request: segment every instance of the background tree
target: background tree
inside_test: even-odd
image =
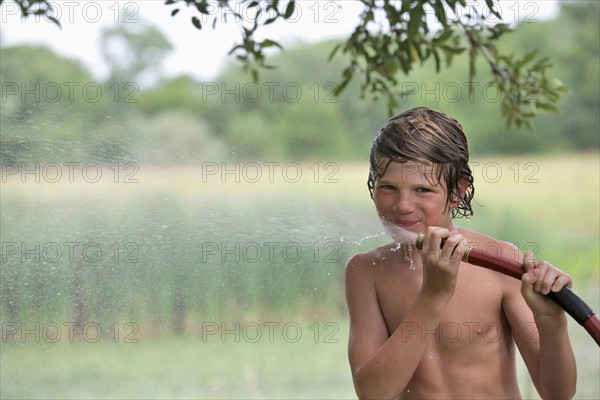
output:
[[[111,71],[109,81],[122,82],[134,82],[145,81],[149,77],[159,72],[161,63],[168,53],[172,50],[172,46],[161,32],[155,27],[145,22],[141,22],[134,27],[124,23],[102,30],[100,42],[100,50],[103,57],[109,64]]]
[[[513,29],[503,21],[495,0],[487,0],[481,6],[468,4],[466,0],[424,0],[402,1],[378,0],[359,0],[364,7],[355,30],[345,42],[336,44],[329,58],[340,52],[349,56],[348,64],[343,68],[335,93],[340,94],[350,81],[361,76],[361,94],[370,94],[376,99],[383,96],[387,101],[390,115],[399,104],[398,99],[410,94],[397,89],[399,73],[409,74],[415,65],[434,58],[437,72],[450,66],[455,56],[468,53],[468,81],[473,84],[476,74],[476,61],[481,58],[491,73],[491,81],[504,97],[499,108],[508,128],[514,125],[531,127],[530,119],[542,110],[556,111],[556,104],[565,88],[561,82],[548,76],[548,70],[553,64],[534,50],[519,56],[498,51],[497,41]],[[203,29],[208,21],[214,27],[226,13],[243,26],[241,42],[234,44],[230,52],[241,62],[256,82],[259,78],[259,69],[271,67],[266,63],[266,52],[270,49],[283,47],[273,39],[258,39],[260,28],[278,21],[290,20],[300,4],[293,0],[288,1],[270,0],[263,1],[249,0],[166,0],[165,4],[171,8],[171,16],[176,16],[183,7],[192,7],[198,14],[191,17],[191,22],[197,29]],[[35,14],[45,14],[56,22],[51,3],[46,0],[13,0],[19,4],[24,17]],[[240,3],[245,15],[240,14]]]

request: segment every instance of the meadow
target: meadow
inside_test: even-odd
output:
[[[346,357],[348,326],[343,293],[343,266],[352,255],[387,243],[366,189],[367,163],[269,161],[264,163],[208,162],[190,166],[149,166],[132,163],[27,166],[28,173],[3,170],[0,195],[2,234],[2,289],[1,398],[90,398],[355,398]],[[456,220],[457,224],[516,244],[522,250],[529,250],[571,274],[575,281],[574,290],[596,311],[600,310],[600,212],[599,153],[580,153],[542,156],[498,157],[472,160],[476,190],[475,216],[468,220]],[[600,357],[598,347],[576,323],[569,324],[578,364],[578,399],[600,398]],[[521,365],[522,394],[527,398],[538,398]]]

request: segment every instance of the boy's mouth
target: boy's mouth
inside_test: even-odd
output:
[[[408,220],[391,219],[381,218],[383,224],[387,233],[398,243],[408,243],[415,244],[417,237],[417,233],[412,230],[420,221]]]
[[[419,220],[391,220],[392,223],[400,227],[407,229],[409,229],[420,222]]]

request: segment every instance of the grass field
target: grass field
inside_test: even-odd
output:
[[[193,167],[156,167],[102,166],[102,180],[76,174],[51,183],[43,174],[38,184],[30,176],[4,175],[0,193],[2,233],[2,344],[0,397],[8,399],[132,398],[354,398],[346,355],[348,325],[344,305],[342,280],[343,264],[353,254],[386,243],[366,189],[367,164],[318,163],[207,164]],[[475,216],[470,220],[458,220],[457,224],[510,241],[569,272],[575,279],[574,289],[594,310],[600,310],[599,154],[589,153],[548,156],[482,159],[472,161],[476,188]],[[571,323],[570,330],[579,368],[578,399],[600,399],[600,351],[581,327]],[[527,398],[538,398],[521,367],[522,393]],[[76,318],[86,324],[84,332],[69,332]]]

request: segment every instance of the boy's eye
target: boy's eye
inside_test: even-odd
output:
[[[395,186],[387,184],[383,184],[379,186],[380,189],[387,190],[394,190],[395,188]]]
[[[425,193],[430,192],[432,191],[428,188],[423,187],[419,188],[418,187],[417,192]]]

